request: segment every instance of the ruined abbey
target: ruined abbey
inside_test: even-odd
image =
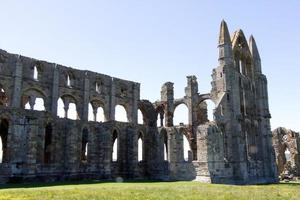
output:
[[[167,82],[161,87],[161,100],[154,102],[140,99],[140,84],[85,70],[78,70],[60,65],[13,54],[0,49],[0,133],[2,152],[0,159],[0,183],[14,182],[76,180],[90,179],[97,180],[114,180],[115,178],[145,180],[196,180],[214,183],[243,184],[270,183],[278,182],[278,175],[275,154],[272,144],[272,134],[270,126],[270,117],[266,76],[262,73],[260,56],[254,39],[251,35],[248,43],[242,30],[235,31],[231,38],[226,23],[222,20],[218,44],[219,54],[219,65],[212,72],[211,92],[199,93],[196,76],[188,76],[185,91],[185,96],[179,99],[174,99],[173,83]],[[176,107],[184,103],[188,108],[188,124],[173,125],[173,115]],[[127,114],[127,122],[118,121],[115,117],[116,106],[122,106]],[[211,100],[215,105],[213,122],[207,119],[207,100]],[[190,149],[186,159],[184,155],[184,138],[188,141]],[[76,108],[76,118],[70,118],[70,108]],[[138,123],[138,109],[143,114],[143,124]],[[104,118],[99,120],[99,112],[103,112]],[[43,101],[42,108],[35,105]],[[93,120],[88,117],[93,114]],[[277,151],[281,152],[281,146]]]

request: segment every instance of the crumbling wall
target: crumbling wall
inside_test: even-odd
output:
[[[275,151],[276,159],[279,174],[283,179],[284,177],[285,176],[300,176],[300,140],[299,133],[293,131],[282,127],[280,127],[272,131],[273,137],[273,146]]]
[[[24,181],[40,180],[47,181],[73,179],[110,179],[115,178],[177,180],[191,180],[196,179],[208,182],[241,184],[260,183],[271,183],[277,181],[277,174],[274,150],[272,146],[268,100],[267,81],[266,76],[262,74],[260,57],[253,37],[247,42],[241,30],[235,32],[231,39],[225,21],[221,23],[219,42],[219,66],[213,69],[210,93],[199,94],[196,76],[188,76],[185,97],[174,99],[174,85],[171,81],[162,85],[160,101],[152,103],[146,100],[140,100],[140,84],[85,70],[79,70],[57,64],[8,53],[0,49],[0,134],[3,145],[3,160],[0,164],[0,182],[26,180]],[[188,109],[188,124],[173,125],[174,110],[183,103]],[[128,114],[125,122],[116,121],[116,108],[120,104]],[[208,121],[206,100],[211,100],[215,104],[213,121]],[[184,147],[183,140],[186,136],[190,149],[188,159],[184,159]],[[143,140],[142,160],[138,160],[138,139]],[[116,141],[117,148],[117,160],[112,160],[113,146]],[[98,108],[103,108],[104,119],[97,119]],[[143,124],[138,124],[138,109],[143,113]],[[75,108],[75,116],[70,116],[71,107]],[[43,104],[39,109],[37,103]],[[93,119],[88,116],[92,113]]]

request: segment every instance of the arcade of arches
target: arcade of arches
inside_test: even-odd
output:
[[[187,76],[186,88],[180,87],[185,93],[183,97],[174,98],[174,85],[171,81],[162,84],[159,101],[153,102],[140,99],[140,83],[121,79],[90,71],[75,69],[61,65],[13,54],[0,50],[0,121],[0,183],[18,179],[26,181],[44,181],[92,179],[113,179],[119,177],[127,179],[184,180],[197,180],[205,182],[239,184],[272,183],[277,181],[277,170],[271,141],[270,116],[268,105],[267,79],[261,70],[259,53],[254,39],[251,35],[248,43],[242,30],[235,31],[231,39],[226,23],[222,20],[218,44],[219,52],[219,65],[212,70],[211,90],[206,93],[199,93],[197,76]],[[297,160],[293,148],[289,148],[293,159]]]

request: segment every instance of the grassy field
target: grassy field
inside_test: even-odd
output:
[[[131,199],[129,200],[140,199],[144,200],[153,199],[173,200],[176,199],[200,199],[211,199],[215,200],[222,199],[236,199],[240,200],[251,199],[255,200],[262,199],[279,200],[292,199],[296,200],[300,199],[300,182],[294,182],[269,185],[245,186],[220,185],[212,184],[207,184],[196,182],[134,182],[120,183],[98,182],[86,182],[76,183],[45,184],[18,184],[6,186],[0,186],[0,200],[38,199],[43,200],[53,199],[74,200],[89,199],[87,200],[100,199],[108,200],[113,199]]]

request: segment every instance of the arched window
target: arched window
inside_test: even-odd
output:
[[[25,105],[25,109],[30,110],[31,108],[30,104],[29,103],[28,101]]]
[[[66,77],[66,85],[69,87],[73,86],[71,84],[71,79],[69,74],[67,74]]]
[[[96,121],[99,122],[104,122],[105,121],[104,110],[102,107],[98,107],[97,110]]]
[[[0,163],[2,163],[3,157],[3,149],[2,146],[3,148],[1,136],[0,138]]]
[[[191,152],[190,144],[186,136],[186,135],[183,134],[183,153],[184,159],[185,161],[189,161],[189,152]]]
[[[124,122],[128,122],[127,112],[124,106],[120,105],[117,105],[115,108],[115,120],[117,121]]]
[[[168,151],[168,139],[167,132],[164,130],[162,130],[161,134],[160,132],[161,136],[160,136],[162,141],[163,147],[163,157],[164,161],[168,161],[169,160]]]
[[[95,87],[95,91],[100,94],[101,92],[101,84],[97,82],[96,81]]]
[[[0,106],[9,106],[7,105],[8,101],[8,98],[4,89],[0,83]]]
[[[244,66],[242,65],[244,65],[242,61],[243,60],[239,60],[239,72],[242,74],[244,74],[244,69],[243,71]]]
[[[168,161],[168,153],[167,144],[165,141],[164,146],[164,160],[167,161]]]
[[[64,102],[63,101],[60,97],[57,102],[57,116],[61,118],[64,118],[65,116]]]
[[[28,97],[28,101],[25,105],[24,108],[29,110],[44,111],[46,110],[44,104],[44,99],[39,97],[35,98],[36,97]]]
[[[143,160],[143,152],[144,154],[143,149],[143,137],[142,133],[139,133],[138,142],[138,160],[139,162]]]
[[[43,98],[37,98],[36,97],[34,106],[33,110],[41,111],[45,111],[44,101]]]
[[[207,117],[209,121],[213,121],[214,119],[214,115],[215,105],[211,100],[207,100],[205,101],[207,105]]]
[[[38,70],[36,66],[34,66],[33,71],[33,79],[37,81],[38,81],[38,77],[39,73],[38,75]]]
[[[291,154],[288,148],[287,148],[284,153],[285,154],[286,162],[292,161],[291,160]]]
[[[88,132],[87,128],[84,128],[83,130],[81,144],[81,162],[86,162],[88,157]]]
[[[78,119],[78,115],[76,105],[75,103],[70,103],[69,106],[67,113],[68,119],[76,120]]]
[[[142,113],[140,109],[138,109],[138,124],[144,124],[143,114]]]
[[[185,104],[181,104],[177,106],[174,112],[173,123],[175,125],[188,125],[189,123],[189,118],[188,120],[189,112],[188,108]]]
[[[52,128],[51,124],[48,124],[45,129],[45,133],[44,146],[44,163],[46,164],[50,163],[51,158],[51,154],[52,150],[51,152],[52,136]]]
[[[162,112],[161,112],[157,114],[157,127],[163,127],[164,125],[165,114]]]
[[[0,163],[3,163],[8,161],[7,152],[7,142],[8,134],[9,124],[7,120],[5,119],[1,119],[0,122],[0,141],[1,139],[0,144]]]
[[[112,161],[114,162],[118,161],[118,135],[117,131],[115,131],[113,132],[112,143]]]
[[[95,121],[94,110],[91,103],[89,103],[88,108],[88,121]]]

